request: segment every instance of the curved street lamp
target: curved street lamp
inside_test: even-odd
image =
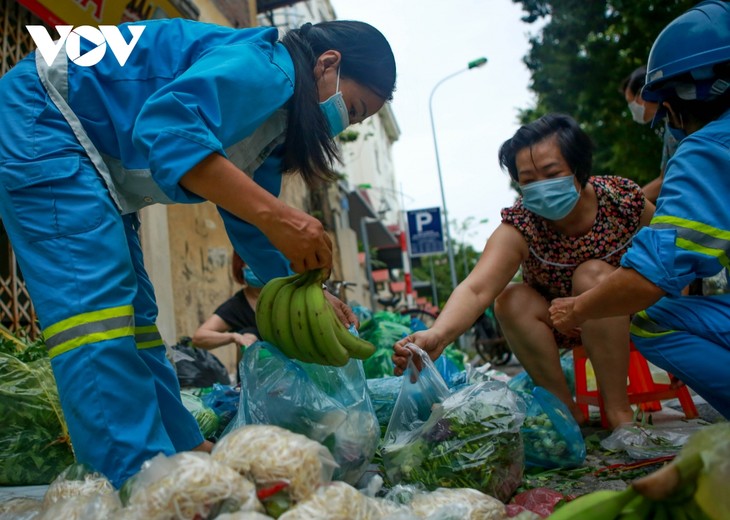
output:
[[[433,137],[439,182],[442,202],[447,243],[447,248],[450,270],[452,286],[452,290],[456,289],[457,283],[453,246],[451,239],[447,209],[443,184],[437,140],[434,122],[432,104],[434,94],[438,87],[446,81],[462,73],[482,66],[487,63],[487,58],[481,57],[471,61],[467,64],[467,68],[462,69],[443,78],[433,87],[429,99],[429,113]]]

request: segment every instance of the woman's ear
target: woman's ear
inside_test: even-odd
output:
[[[336,69],[339,65],[341,60],[341,54],[339,51],[331,49],[324,52],[318,57],[315,66],[315,79],[320,79],[324,74],[327,69],[332,68]]]

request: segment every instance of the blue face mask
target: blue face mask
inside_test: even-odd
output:
[[[319,103],[320,108],[324,114],[328,122],[330,131],[329,136],[333,138],[340,134],[349,124],[349,116],[346,104],[341,92],[339,90],[340,69],[338,67],[336,89],[336,93],[323,102]]]
[[[572,211],[580,197],[580,193],[576,190],[574,182],[574,175],[534,182],[521,186],[523,206],[530,211],[549,220],[561,220]]]
[[[265,283],[259,277],[258,279],[257,275],[247,266],[242,269],[243,279],[249,287],[254,288],[260,288],[264,287]]]

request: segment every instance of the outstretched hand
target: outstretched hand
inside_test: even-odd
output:
[[[583,320],[577,315],[574,308],[576,297],[569,297],[567,298],[559,298],[552,300],[549,310],[550,316],[553,326],[560,332],[571,336],[576,335],[577,329]]]
[[[444,347],[440,347],[440,338],[429,330],[414,333],[407,336],[395,343],[393,348],[394,352],[392,359],[395,366],[394,371],[395,375],[402,375],[407,367],[409,358],[413,355],[411,349],[405,345],[413,343],[426,352],[434,362],[443,352]],[[418,370],[422,369],[420,356],[414,356],[413,358]]]

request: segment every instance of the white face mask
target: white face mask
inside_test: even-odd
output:
[[[635,122],[643,125],[648,123],[648,121],[645,121],[645,105],[640,104],[635,101],[632,101],[627,104],[632,114],[632,118]]]

